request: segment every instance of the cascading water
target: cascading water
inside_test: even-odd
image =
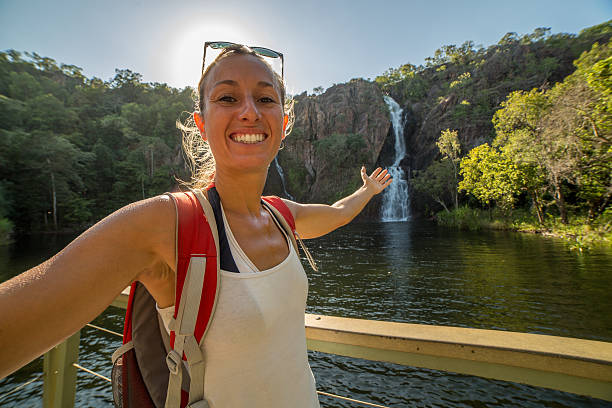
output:
[[[397,102],[390,97],[385,95],[384,99],[389,108],[391,115],[391,120],[395,138],[395,156],[393,165],[388,167],[388,171],[393,178],[393,182],[384,190],[382,201],[382,222],[403,221],[409,220],[409,197],[408,184],[403,170],[400,166],[400,162],[404,157],[406,153],[406,149],[403,131],[402,114],[403,111]]]
[[[284,172],[277,159],[275,156],[274,161],[276,168],[281,180],[281,183],[285,196],[291,200],[295,199],[287,192],[285,183]]]

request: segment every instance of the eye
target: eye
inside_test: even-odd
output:
[[[265,103],[275,103],[276,101],[272,98],[266,96],[259,99],[260,102]]]
[[[217,101],[230,103],[231,102],[235,102],[236,100],[235,98],[229,95],[224,95],[217,99]]]

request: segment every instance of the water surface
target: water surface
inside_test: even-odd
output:
[[[321,238],[305,242],[319,264],[319,272],[312,272],[304,261],[309,279],[308,313],[369,319],[514,331],[573,337],[612,342],[612,253],[594,252],[582,255],[569,251],[563,242],[534,235],[505,232],[468,232],[439,228],[427,222],[351,224]],[[350,358],[309,351],[309,359],[320,390],[393,407],[601,407],[612,405],[603,401],[545,389],[463,375]],[[0,282],[52,255],[70,240],[71,236],[38,236],[9,247],[0,247]],[[121,340],[86,327],[82,332],[79,363],[110,377],[110,356]],[[79,373],[76,406],[106,407],[113,401],[109,384],[85,373]],[[39,379],[16,394],[0,399],[0,407],[41,406],[42,384]],[[0,382],[0,396],[17,385],[34,378],[42,371],[42,358]],[[111,307],[93,323],[122,332],[123,311]],[[320,396],[321,407],[353,407],[357,405]]]

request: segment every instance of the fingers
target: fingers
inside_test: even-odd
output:
[[[370,179],[375,181],[380,184],[381,191],[389,185],[390,185],[392,181],[392,177],[390,173],[389,173],[387,169],[382,169],[380,166],[373,171],[369,177]],[[362,178],[365,180],[367,176],[365,166],[362,166],[361,171]]]
[[[388,176],[390,177],[390,175],[387,170],[388,169],[385,169],[381,171],[375,176],[376,181],[383,182],[383,179]]]

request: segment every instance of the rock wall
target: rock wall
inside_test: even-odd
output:
[[[390,127],[389,113],[380,90],[374,83],[363,80],[353,80],[345,84],[334,85],[321,95],[308,95],[304,93],[295,97],[295,121],[293,130],[285,140],[284,146],[279,153],[278,160],[284,171],[287,190],[297,201],[306,202],[332,203],[339,198],[352,192],[361,184],[360,171],[361,164],[371,170],[377,161]],[[278,173],[273,163],[270,167],[265,193],[283,194]]]

